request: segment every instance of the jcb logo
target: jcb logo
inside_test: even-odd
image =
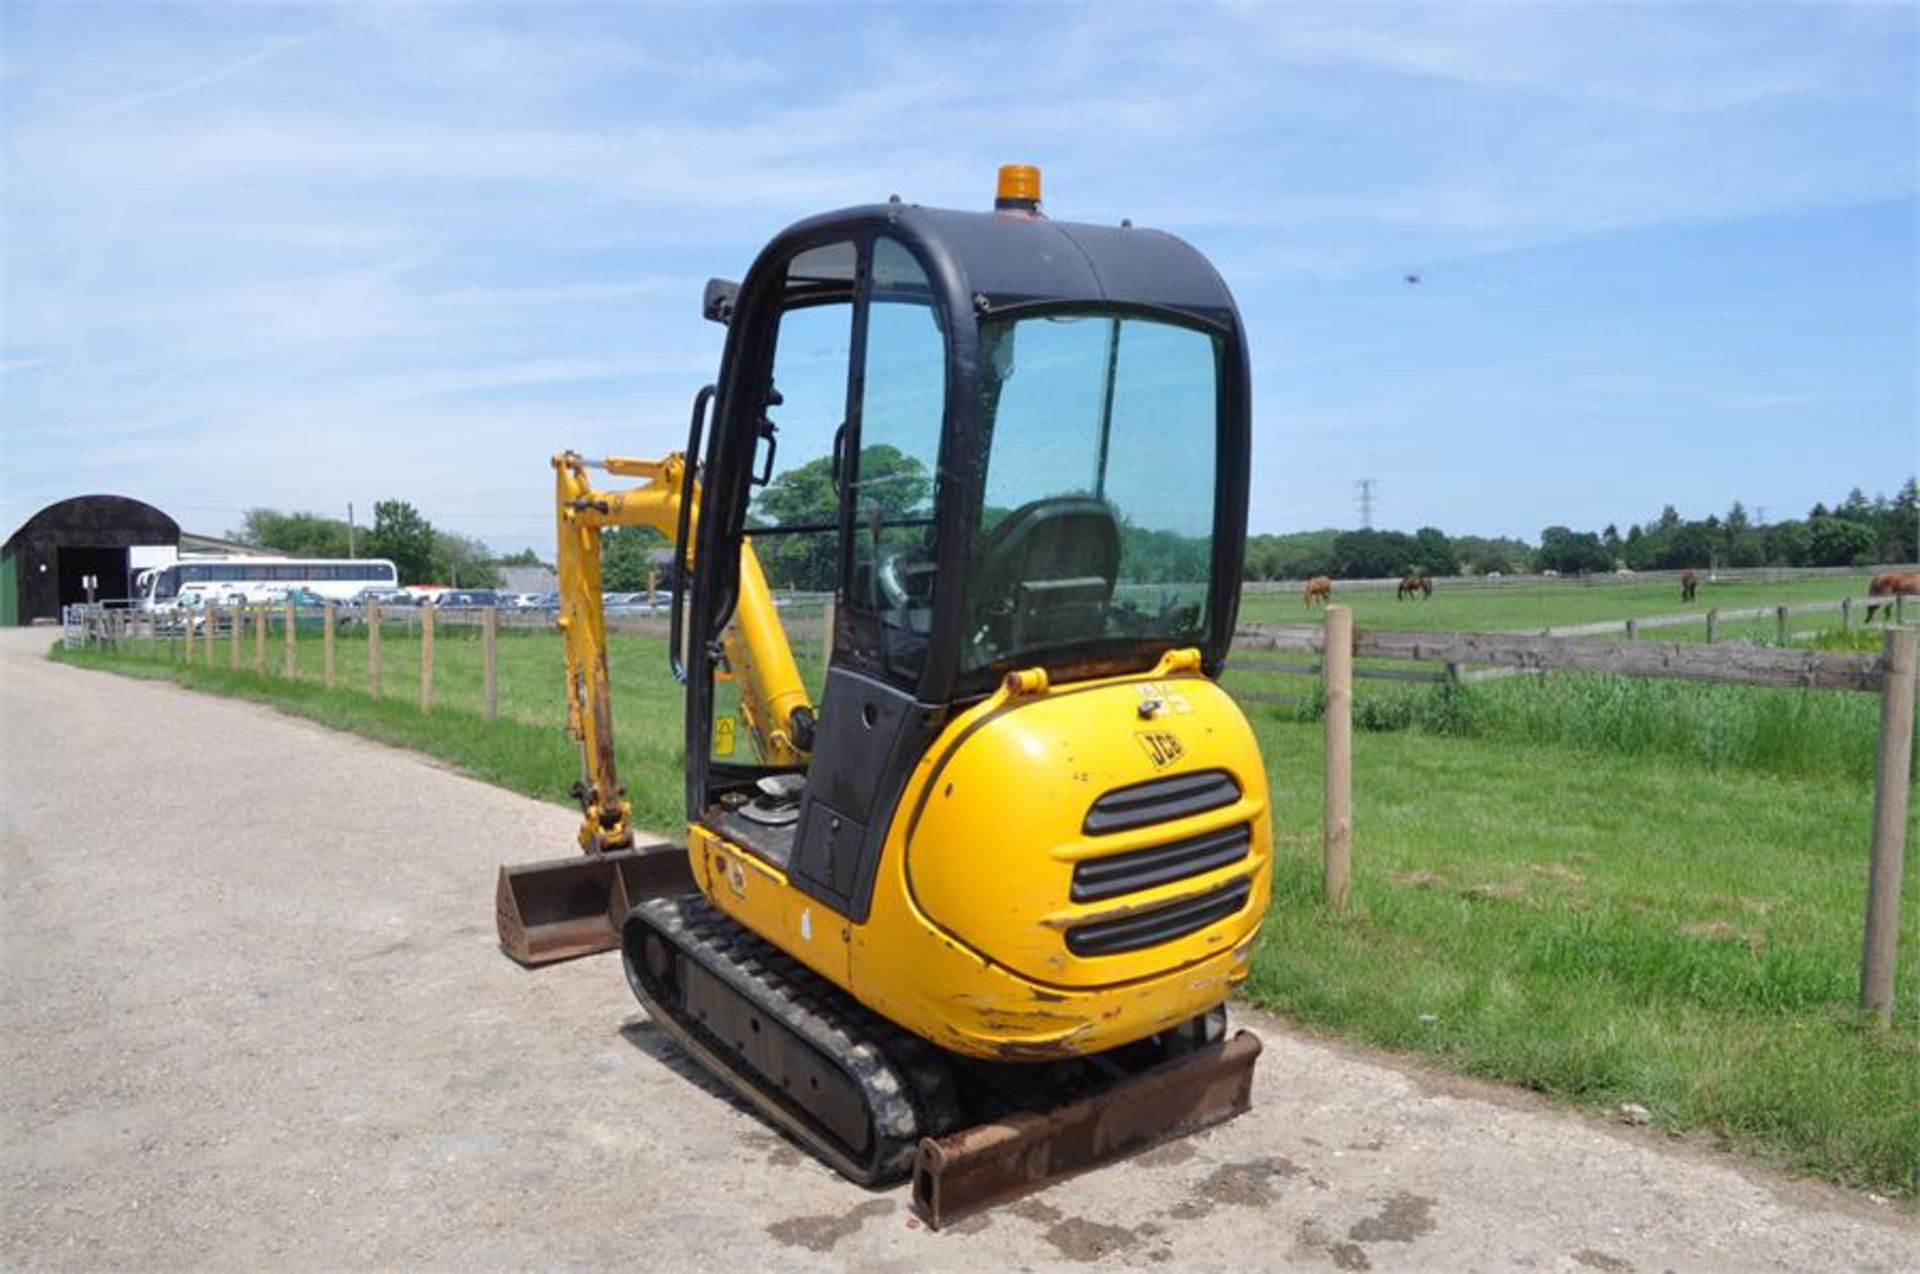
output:
[[[1174,734],[1163,732],[1142,732],[1135,735],[1157,769],[1163,769],[1184,756],[1184,747]]]

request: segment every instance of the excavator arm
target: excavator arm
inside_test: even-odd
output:
[[[582,779],[575,789],[585,814],[579,843],[589,853],[631,846],[631,806],[617,777],[602,589],[603,531],[608,527],[647,526],[675,541],[682,529],[682,501],[691,502],[684,519],[687,542],[677,546],[682,573],[691,568],[693,533],[699,510],[699,491],[680,452],[656,461],[614,457],[595,462],[568,451],[555,456],[560,628],[564,640],[569,731],[582,747]],[[804,766],[817,718],[756,554],[749,540],[742,544],[738,604],[722,639],[726,670],[738,689],[741,715],[758,762],[775,767]],[[615,477],[641,479],[640,485],[617,490],[596,489],[589,474],[595,469]]]
[[[691,887],[684,850],[677,846],[635,849],[631,804],[618,777],[603,595],[604,530],[615,527],[650,526],[676,544],[682,579],[691,566],[700,490],[681,452],[656,460],[613,457],[593,461],[567,451],[554,456],[558,558],[559,628],[563,637],[568,730],[581,747],[581,778],[573,790],[584,811],[578,838],[583,856],[502,868],[495,897],[501,945],[518,961],[531,966],[615,948],[630,902],[676,887]],[[817,717],[751,542],[742,541],[737,609],[722,636],[723,669],[738,689],[739,709],[755,757],[764,766],[805,766]],[[639,481],[617,490],[595,487],[593,473]]]

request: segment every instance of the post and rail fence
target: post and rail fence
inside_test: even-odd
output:
[[[1880,654],[1683,643],[1599,643],[1530,634],[1401,631],[1354,627],[1350,607],[1328,606],[1322,625],[1251,629],[1236,638],[1237,647],[1319,654],[1312,668],[1321,678],[1326,749],[1323,836],[1323,893],[1329,904],[1343,908],[1348,898],[1354,837],[1351,809],[1352,686],[1357,656],[1443,663],[1451,671],[1424,679],[1459,678],[1467,666],[1543,672],[1570,671],[1731,684],[1878,693],[1880,704],[1875,793],[1869,845],[1868,893],[1863,936],[1859,1003],[1883,1025],[1891,1021],[1897,960],[1898,916],[1911,785],[1919,629],[1901,626],[1887,628]],[[1290,664],[1287,671],[1305,671],[1309,665]]]
[[[62,615],[62,643],[68,648],[144,649],[176,662],[296,679],[302,677],[301,653],[317,634],[322,649],[318,680],[328,689],[340,688],[344,679],[340,653],[342,632],[362,633],[365,654],[363,692],[373,699],[387,698],[393,673],[389,638],[418,644],[418,707],[428,714],[443,706],[447,641],[458,636],[476,636],[479,648],[478,713],[491,722],[501,715],[500,651],[504,634],[544,634],[554,631],[554,611],[423,605],[387,606],[371,601],[356,606],[329,601],[320,606],[298,607],[290,603],[224,604],[152,612],[101,603],[67,606]],[[805,669],[818,672],[823,685],[833,624],[833,602],[823,594],[782,594],[779,605]],[[608,633],[664,637],[669,623],[664,605],[609,614],[605,620]],[[277,661],[268,655],[277,628],[281,652]]]

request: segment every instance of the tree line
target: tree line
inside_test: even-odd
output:
[[[246,511],[241,528],[228,532],[229,539],[294,557],[339,558],[384,558],[394,561],[402,585],[438,583],[467,588],[498,588],[501,567],[542,564],[532,548],[504,557],[495,555],[481,540],[437,528],[410,503],[403,500],[383,500],[375,503],[373,526],[356,530],[344,520],[306,512],[287,513],[263,507]]]
[[[1560,525],[1544,528],[1537,545],[1513,537],[1451,536],[1431,525],[1413,531],[1331,529],[1249,536],[1244,571],[1247,580],[1300,579],[1322,574],[1337,578],[1390,578],[1403,575],[1507,574],[1552,570],[1564,575],[1716,567],[1845,566],[1920,560],[1920,484],[1910,477],[1893,496],[1868,497],[1858,486],[1834,504],[1816,503],[1804,517],[1762,524],[1737,500],[1724,514],[1685,520],[1671,504],[1646,523],[1583,531]],[[403,583],[444,583],[467,587],[498,587],[501,567],[542,564],[532,548],[501,558],[479,540],[436,528],[406,500],[383,500],[375,504],[373,526],[357,535],[357,556],[393,559]],[[344,520],[256,507],[229,538],[296,557],[348,557],[350,528]],[[757,503],[755,521],[794,525],[830,520],[835,501],[825,460],[780,476]],[[1208,541],[1122,524],[1127,557],[1140,579],[1198,579],[1204,572]],[[767,537],[761,544],[762,559],[776,587],[831,587],[830,545],[811,536]],[[657,532],[638,527],[606,531],[603,580],[609,591],[635,591],[646,588],[655,550],[667,543]],[[921,504],[928,492],[912,481],[912,461],[894,454],[865,457],[877,503],[894,518]]]
[[[1668,504],[1655,519],[1621,530],[1613,523],[1596,532],[1559,525],[1544,528],[1537,546],[1516,538],[1447,535],[1435,526],[1413,532],[1331,529],[1249,537],[1244,574],[1248,580],[1300,579],[1322,574],[1338,578],[1388,578],[1405,575],[1502,574],[1551,570],[1563,574],[1739,567],[1850,566],[1920,560],[1920,485],[1911,477],[1893,496],[1868,497],[1858,486],[1835,504],[1816,503],[1805,517],[1760,524],[1739,500],[1723,514],[1689,521]]]

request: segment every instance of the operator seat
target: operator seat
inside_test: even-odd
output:
[[[1013,511],[990,531],[975,553],[975,607],[969,629],[981,649],[980,663],[987,663],[1010,652],[1098,638],[1105,635],[1107,613],[1119,570],[1120,534],[1116,518],[1107,502],[1084,495],[1037,499]]]

